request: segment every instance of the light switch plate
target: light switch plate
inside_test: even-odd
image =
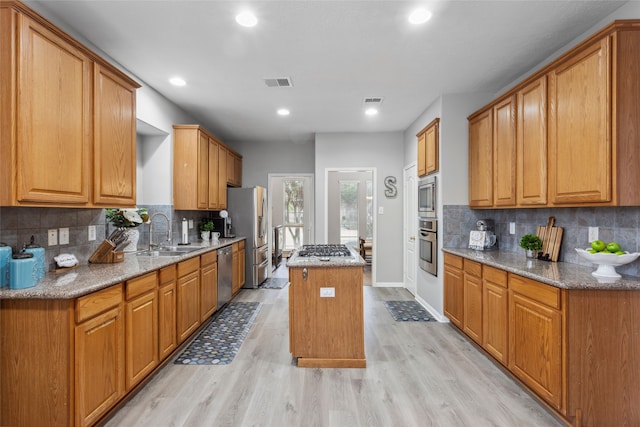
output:
[[[48,246],[55,246],[59,243],[57,241],[58,239],[58,230],[56,229],[49,229],[48,232]]]
[[[378,209],[378,213],[379,215],[383,215],[384,213],[384,208],[383,206],[379,206]]]
[[[68,245],[69,243],[69,228],[60,228],[59,231],[59,244],[62,245]]]
[[[599,230],[599,228],[597,227],[588,227],[588,239],[589,243],[595,240],[598,240]]]
[[[192,219],[188,220],[188,227],[189,229],[193,229],[194,225],[194,223]]]
[[[94,225],[89,225],[88,228],[88,241],[95,241],[96,239],[96,226]]]
[[[515,235],[515,222],[510,222],[509,225],[509,234],[513,235],[514,233]]]

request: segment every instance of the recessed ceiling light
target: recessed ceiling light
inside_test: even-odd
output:
[[[432,14],[431,12],[423,8],[419,8],[415,10],[410,14],[408,19],[411,24],[416,24],[414,25],[425,23],[431,18]]]
[[[287,109],[285,108],[281,108],[277,110],[277,114],[281,116],[288,116],[290,113],[291,112]]]
[[[375,108],[368,108],[365,110],[365,114],[369,116],[373,116],[378,114],[378,110]]]
[[[242,26],[247,27],[252,27],[256,25],[258,21],[256,17],[252,12],[248,11],[243,11],[235,17],[237,23]]]
[[[175,86],[184,86],[186,85],[186,81],[183,79],[179,77],[173,77],[169,79],[169,81],[170,83]]]

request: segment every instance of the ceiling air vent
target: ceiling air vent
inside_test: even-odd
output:
[[[365,108],[368,107],[375,107],[380,106],[383,101],[384,97],[365,97],[363,100],[363,105]]]
[[[265,78],[264,81],[267,87],[293,87],[290,77],[281,77],[279,78]]]

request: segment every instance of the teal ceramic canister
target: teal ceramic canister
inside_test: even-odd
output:
[[[45,274],[45,249],[39,245],[34,243],[34,235],[31,238],[31,243],[25,246],[24,252],[33,254],[33,257],[35,261],[35,273],[36,281],[42,279]]]
[[[9,286],[9,262],[12,258],[12,248],[4,243],[0,242],[0,288],[4,287]]]
[[[37,282],[35,275],[35,261],[32,253],[20,252],[13,255],[9,263],[9,285],[10,289],[22,289],[35,286]]]

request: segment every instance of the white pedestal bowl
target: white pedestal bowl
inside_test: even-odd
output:
[[[593,277],[608,278],[619,278],[622,276],[616,272],[615,267],[618,266],[627,264],[636,260],[640,255],[640,253],[626,253],[623,255],[618,255],[611,253],[603,253],[601,252],[593,254],[584,249],[575,248],[578,255],[594,264],[598,265],[596,271],[592,272]]]

